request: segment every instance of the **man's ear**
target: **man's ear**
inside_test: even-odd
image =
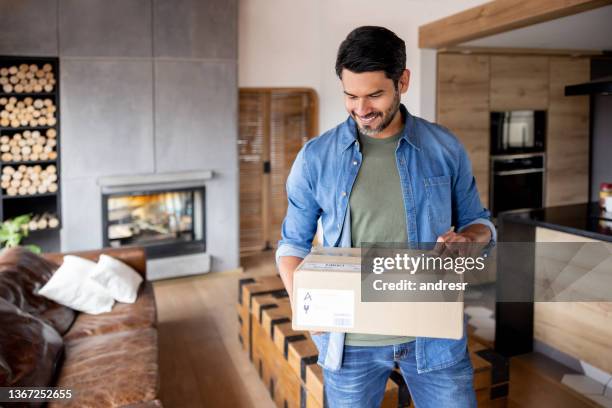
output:
[[[401,94],[406,93],[409,87],[410,75],[410,71],[406,68],[399,79],[399,90]]]

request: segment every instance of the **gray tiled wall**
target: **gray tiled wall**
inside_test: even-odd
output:
[[[59,0],[59,51],[61,57],[152,57],[152,10],[151,0]]]
[[[237,59],[237,1],[214,0],[210,1],[194,0],[154,0],[155,33],[154,42],[154,55],[158,57],[167,57],[213,59]]]
[[[73,251],[100,248],[102,245],[102,208],[100,190],[98,186],[96,177],[82,177],[84,178],[64,179],[61,180],[62,198],[62,228],[61,232],[62,248],[63,251]]]
[[[0,55],[48,56],[57,56],[58,50],[57,0],[0,0]]]
[[[231,62],[216,63],[197,61],[157,61],[155,69],[155,93],[156,161],[159,171],[177,171],[198,169],[203,166],[217,169],[234,170],[237,159],[237,149],[225,148],[236,133],[236,120],[237,92],[228,92],[228,89],[236,89],[236,79],[235,64]],[[179,137],[184,143],[175,143]]]
[[[237,126],[237,0],[0,0],[0,55],[60,56],[62,195],[62,251],[98,248],[102,245],[101,218],[101,195],[97,180],[101,176],[173,172],[183,170],[212,170],[215,175],[207,185],[207,242],[213,270],[223,270],[238,267],[239,261]]]
[[[62,173],[63,179],[128,174],[132,173],[141,174],[154,172],[153,98],[152,61],[98,60],[75,60],[67,59],[62,61],[61,65]]]

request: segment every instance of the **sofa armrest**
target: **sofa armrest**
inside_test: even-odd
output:
[[[63,257],[66,255],[73,255],[89,259],[96,262],[101,254],[105,254],[121,261],[127,264],[133,268],[146,280],[146,256],[144,248],[140,247],[110,248],[108,247],[97,250],[82,251],[61,253],[47,253],[43,254],[43,257],[59,265],[63,264]]]

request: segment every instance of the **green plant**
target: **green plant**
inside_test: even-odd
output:
[[[26,214],[4,221],[0,226],[0,244],[4,248],[8,248],[17,247],[25,237],[27,237],[29,232],[28,225],[31,219],[31,214]],[[36,253],[41,253],[40,247],[33,245],[26,245],[25,247]]]

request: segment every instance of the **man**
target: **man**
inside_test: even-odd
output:
[[[319,217],[323,228],[324,246],[359,246],[361,242],[403,242],[409,245],[431,242],[493,244],[496,230],[489,220],[489,213],[481,204],[467,155],[461,143],[446,129],[411,115],[400,102],[400,96],[408,90],[409,81],[404,42],[386,28],[366,26],[353,30],[339,47],[335,70],[343,85],[345,107],[350,116],[345,122],[307,143],[298,154],[287,181],[288,208],[277,253],[277,264],[287,290],[292,293],[293,273],[300,261],[309,253]],[[386,382],[394,365],[399,366],[417,407],[471,407],[476,405],[473,387],[473,372],[464,336],[461,340],[336,333],[312,333],[319,350],[319,362],[324,368],[325,396],[330,407],[378,407],[382,399]]]

